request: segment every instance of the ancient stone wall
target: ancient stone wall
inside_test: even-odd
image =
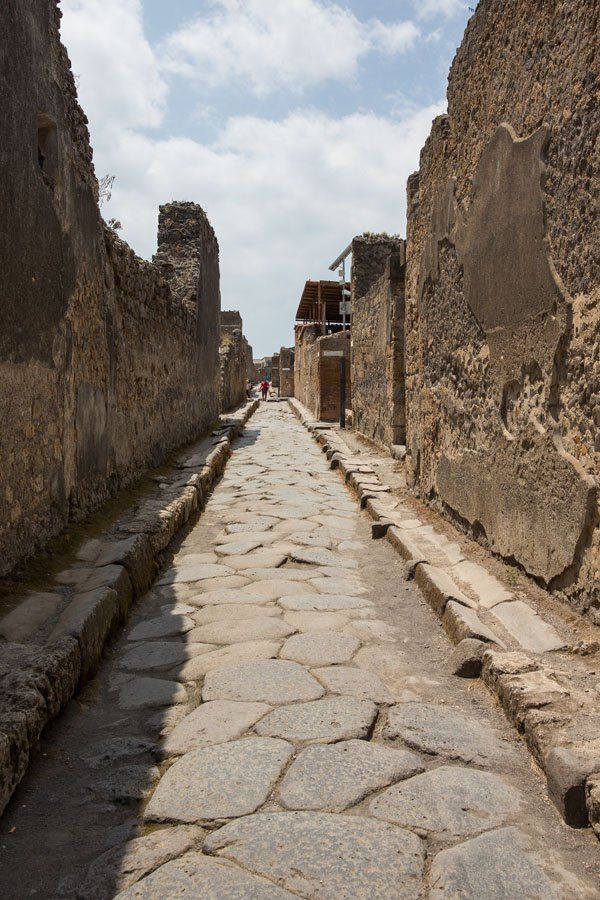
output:
[[[294,397],[294,348],[289,348],[281,347],[279,355],[279,393],[280,397]]]
[[[169,451],[206,429],[218,414],[218,341],[219,289],[218,245],[205,215],[198,206],[172,204],[162,209],[159,248],[171,286],[156,266],[137,259],[131,250],[101,223],[86,119],[78,104],[68,58],[59,38],[60,14],[55,0],[40,0],[33,4],[7,0],[0,5],[0,25],[5,55],[0,94],[3,117],[3,164],[0,168],[0,273],[2,302],[0,306],[0,534],[0,573],[5,573],[64,527],[70,517],[81,517],[148,466],[161,462]]]
[[[402,243],[402,252],[394,252],[389,255],[384,273],[360,298],[355,298],[352,307],[352,405],[355,429],[370,439],[386,447],[405,443],[404,338],[404,247]]]
[[[221,407],[222,411],[228,410],[238,405],[246,398],[248,356],[251,350],[242,332],[243,323],[239,312],[231,311],[222,311],[221,317],[220,370],[220,385]]]
[[[420,172],[409,180],[406,330],[409,479],[423,497],[436,498],[445,510],[501,555],[512,560],[600,622],[600,537],[597,500],[600,469],[600,220],[594,207],[598,195],[600,100],[599,6],[595,0],[512,0],[480,0],[452,66],[448,90],[448,115],[436,119],[421,155]]]
[[[280,383],[280,357],[279,353],[275,353],[272,357],[271,374],[271,382],[273,387],[279,389]]]
[[[352,399],[350,369],[350,331],[340,332],[331,335],[321,336],[319,326],[315,324],[297,325],[295,334],[294,385],[295,396],[308,408],[317,419],[324,421],[335,421],[339,420],[340,378],[340,357],[326,357],[324,351],[336,351],[343,350],[346,361],[346,407],[350,408]]]
[[[405,243],[403,239],[385,234],[366,233],[355,237],[352,242],[351,303],[363,297],[384,274],[391,253],[404,253]]]

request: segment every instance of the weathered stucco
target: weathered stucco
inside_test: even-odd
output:
[[[70,517],[81,517],[148,466],[162,462],[168,452],[205,429],[218,414],[218,356],[219,276],[217,243],[204,212],[193,204],[170,204],[162,209],[159,254],[169,242],[170,222],[178,222],[178,243],[162,254],[179,273],[170,286],[157,267],[140,259],[102,223],[97,202],[97,188],[85,116],[79,106],[67,56],[59,38],[60,14],[55,0],[40,0],[33,4],[7,0],[0,5],[0,30],[3,36],[4,63],[0,71],[0,100],[3,122],[3,164],[0,168],[0,250],[1,266],[0,343],[0,574],[7,571],[64,527]]]
[[[527,0],[482,0],[471,20],[450,72],[448,115],[437,119],[421,155],[420,172],[409,180],[406,331],[409,476],[420,494],[438,503],[497,552],[518,562],[526,571],[596,616],[600,611],[600,562],[597,497],[600,458],[599,233],[593,198],[597,193],[598,151],[598,6],[588,0],[544,4]]]

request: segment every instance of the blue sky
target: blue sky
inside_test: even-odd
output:
[[[62,35],[78,79],[80,100],[89,118],[97,175],[115,175],[112,199],[102,212],[123,222],[122,235],[139,255],[150,259],[155,249],[158,205],[173,199],[192,200],[203,205],[218,235],[221,250],[222,308],[241,310],[246,333],[258,357],[293,343],[293,317],[305,278],[328,277],[327,265],[355,234],[370,231],[405,232],[405,186],[408,175],[418,167],[418,156],[433,117],[444,110],[447,71],[471,11],[465,0],[180,0],[62,0]]]

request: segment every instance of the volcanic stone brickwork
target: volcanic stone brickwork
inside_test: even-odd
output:
[[[350,331],[338,332],[331,335],[320,336],[320,325],[296,325],[295,339],[294,380],[295,395],[320,421],[338,421],[340,414],[340,357],[327,357],[327,351],[343,351],[346,362],[346,407],[350,408],[352,399],[350,369]]]
[[[409,179],[406,329],[409,478],[422,497],[436,498],[445,510],[493,548],[600,622],[600,537],[597,502],[600,456],[600,410],[599,219],[593,205],[598,194],[600,104],[599,99],[599,6],[592,0],[558,0],[554,2],[482,0],[472,18],[449,75],[448,115],[436,119],[421,155],[420,172]]]
[[[405,252],[404,241],[387,240],[388,252],[387,261],[383,256],[384,272],[371,284],[361,277],[364,294],[359,296],[355,290],[352,306],[352,405],[355,429],[380,445],[405,444],[404,336],[404,300]],[[359,262],[367,262],[369,256],[361,255]],[[377,252],[377,263],[382,259],[382,254]],[[372,271],[379,271],[377,265]]]
[[[60,14],[55,0],[38,0],[33,4],[5,0],[0,6],[0,23],[5,55],[2,73],[3,164],[0,168],[0,256],[1,264],[0,345],[0,570],[2,574],[65,526],[69,518],[83,516],[122,485],[206,428],[218,414],[218,350],[219,282],[218,245],[204,212],[193,204],[162,207],[159,249],[165,280],[156,265],[142,261],[101,222],[86,119],[78,103],[69,61],[59,37]]]
[[[230,409],[241,403],[246,398],[246,388],[248,377],[248,362],[251,358],[252,350],[243,334],[243,325],[240,313],[236,311],[222,311],[221,316],[220,375],[221,411]]]
[[[281,347],[279,355],[279,383],[280,381],[279,391],[280,397],[294,397],[294,348],[289,348]]]

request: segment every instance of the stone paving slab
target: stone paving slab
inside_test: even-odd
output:
[[[373,702],[340,696],[326,698],[304,703],[293,704],[279,708],[268,714],[256,725],[257,734],[279,737],[296,742],[310,742],[319,741],[325,743],[355,738],[364,739],[369,735],[378,713],[377,707]]]
[[[559,866],[550,863],[541,849],[535,846],[528,836],[515,827],[507,827],[490,832],[438,853],[433,861],[430,876],[431,884],[430,897],[457,900],[467,897],[479,897],[484,889],[486,900],[505,900],[521,898],[532,900],[562,900],[573,898],[591,898],[598,895],[590,885],[586,885]]]
[[[325,746],[311,746],[302,751],[290,766],[279,788],[279,795],[282,805],[288,809],[341,811],[359,802],[369,794],[401,779],[409,778],[423,771],[422,763],[417,755],[409,751],[397,750],[360,740],[349,740]]]
[[[348,666],[336,665],[319,668],[313,668],[312,673],[324,686],[328,692],[356,698],[362,700],[369,700],[379,704],[394,704],[398,698],[375,673]]]
[[[404,703],[389,710],[388,721],[383,730],[384,737],[391,740],[402,739],[408,746],[420,751],[483,766],[509,764],[513,755],[512,747],[497,736],[495,732],[475,719],[464,715],[455,709],[438,704],[420,703]]]
[[[118,845],[101,854],[89,867],[83,880],[74,876],[70,876],[58,885],[57,895],[62,896],[71,892],[73,884],[79,896],[96,900],[111,900],[116,891],[124,891],[148,874],[200,844],[204,836],[204,832],[201,828],[190,826],[177,826],[159,830],[147,835],[131,839],[125,848]]]
[[[295,595],[309,593],[312,591],[312,585],[302,581],[286,580],[282,577],[280,580],[276,579],[260,581],[260,580],[248,585],[244,592],[245,596],[254,596],[263,601],[267,600],[272,601],[277,600],[283,596]]]
[[[219,577],[234,574],[233,568],[224,565],[213,563],[206,563],[202,561],[194,563],[192,556],[188,556],[179,566],[169,569],[158,581],[158,585],[166,585],[176,583],[185,583],[194,582],[213,577]]]
[[[292,746],[285,741],[272,738],[248,738],[189,752],[177,760],[162,777],[144,813],[145,822],[169,822],[193,824],[248,815],[264,803],[293,752]]]
[[[559,650],[566,645],[553,627],[547,623],[528,605],[519,600],[513,600],[495,604],[491,611],[493,616],[498,619],[507,631],[518,640],[522,647],[535,653],[541,653]]]
[[[232,645],[219,647],[210,652],[194,658],[179,666],[171,675],[181,681],[196,681],[206,676],[209,672],[234,666],[246,662],[260,660],[267,660],[277,657],[282,643],[281,641],[248,641]]]
[[[232,589],[223,588],[218,590],[212,590],[202,593],[198,593],[190,597],[189,601],[190,605],[200,608],[211,606],[234,604],[238,606],[241,605],[256,605],[271,602],[266,599],[253,595],[248,595],[245,590],[236,588]]]
[[[365,589],[357,579],[321,576],[311,579],[310,586],[320,592],[351,596],[357,596],[366,593]]]
[[[136,645],[124,655],[120,661],[120,665],[126,670],[165,669],[184,662],[194,657],[214,650],[216,646],[206,643],[184,643],[177,641],[148,641]]]
[[[283,639],[294,633],[295,629],[290,625],[278,619],[266,616],[238,621],[215,622],[195,628],[190,634],[191,638],[196,641],[219,645],[231,645],[245,641],[266,640],[276,640]]]
[[[360,647],[360,641],[355,637],[330,631],[319,631],[321,632],[298,634],[288,638],[283,645],[280,652],[280,658],[293,660],[309,667],[330,665],[349,661]]]
[[[131,641],[143,641],[183,634],[192,630],[195,626],[194,620],[185,615],[172,615],[168,614],[156,618],[141,622],[129,631],[126,638]]]
[[[504,824],[517,816],[523,806],[523,798],[519,792],[498,775],[460,767],[442,766],[431,771],[389,788],[371,802],[369,806],[370,815],[415,830],[422,835],[432,835],[441,840],[451,840],[476,834]]]
[[[239,738],[272,709],[269,705],[262,703],[247,703],[224,700],[218,700],[202,704],[185,717],[169,735],[161,747],[161,755],[167,756],[184,754],[194,750],[217,744],[228,742]]]
[[[244,871],[229,863],[212,859],[195,850],[163,865],[117,896],[116,900],[164,900],[174,898],[201,898],[205,900],[263,900],[282,900],[295,896],[267,880]]]
[[[340,611],[312,611],[285,611],[283,614],[283,619],[300,632],[336,631],[341,631],[344,627],[352,621],[348,613]]]
[[[331,594],[302,594],[300,595],[284,596],[280,598],[278,602],[283,609],[290,610],[312,610],[317,611],[357,609],[368,608],[374,604],[364,598],[345,595]]]
[[[418,837],[400,828],[373,820],[333,814],[310,812],[290,812],[255,815],[230,823],[207,837],[204,847],[206,853],[220,852],[220,858],[226,857],[237,862],[246,870],[275,880],[291,891],[312,900],[355,900],[359,898],[394,898],[398,900],[415,900],[420,897],[424,855],[423,846]]]
[[[281,609],[276,605],[227,604],[207,606],[193,609],[193,619],[196,625],[205,625],[217,622],[237,621],[268,617],[281,617]]]
[[[332,552],[332,551],[316,548],[309,548],[303,549],[299,548],[290,555],[295,561],[322,566],[332,566],[343,569],[357,569],[359,565],[357,561]]]
[[[324,689],[303,667],[294,662],[279,660],[267,660],[242,663],[238,666],[212,671],[206,677],[202,693],[203,700],[224,699],[265,702],[275,705],[317,699],[323,695]]]

